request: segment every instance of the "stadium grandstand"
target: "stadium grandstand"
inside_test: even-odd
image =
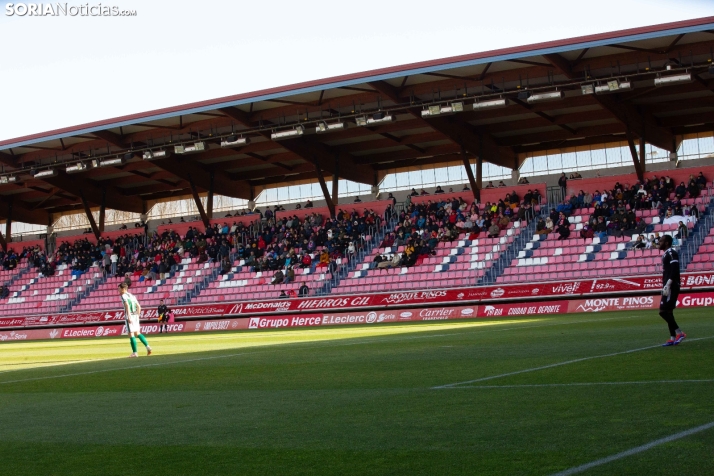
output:
[[[714,167],[714,17],[710,17],[386,68],[131,115],[0,142],[0,215],[2,222],[1,315],[26,315],[116,308],[116,285],[127,278],[148,308],[165,298],[171,305],[292,298],[397,290],[415,290],[545,281],[577,277],[621,277],[659,273],[658,238],[670,233],[682,255],[682,270],[710,270],[714,251],[713,193]]]

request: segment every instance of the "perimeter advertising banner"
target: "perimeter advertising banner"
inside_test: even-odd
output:
[[[659,296],[625,296],[621,297],[598,298],[500,304],[487,304],[475,306],[452,306],[387,310],[285,315],[272,315],[177,322],[168,326],[171,333],[209,332],[239,330],[257,330],[287,328],[312,328],[324,326],[390,323],[478,318],[519,317],[574,313],[628,310],[656,310],[659,305]],[[0,342],[46,339],[93,338],[126,335],[126,325],[113,323],[108,325],[46,329],[34,329],[6,331],[0,332]],[[711,306],[714,302],[714,292],[688,293],[680,295],[678,308]],[[142,332],[146,334],[158,334],[159,328],[157,323],[142,324]]]
[[[587,279],[569,281],[450,289],[446,290],[427,290],[297,299],[199,304],[171,307],[177,317],[181,320],[196,318],[264,315],[277,314],[313,313],[398,308],[474,302],[481,304],[498,301],[525,302],[537,299],[601,296],[605,299],[624,299],[614,295],[659,290],[662,279],[656,275],[642,277]],[[0,328],[93,324],[123,323],[123,310],[23,316],[0,318]],[[683,291],[714,288],[714,272],[683,274],[681,283]],[[562,312],[563,301],[539,303],[533,312],[544,314]],[[142,309],[142,320],[157,319],[157,309]],[[536,305],[519,304],[511,312],[529,313],[527,307]],[[503,309],[502,305],[493,305],[495,310]],[[215,296],[218,301],[225,296]],[[546,304],[552,307],[551,311],[547,310]],[[117,299],[117,309],[121,305]],[[482,308],[483,313],[490,312]]]

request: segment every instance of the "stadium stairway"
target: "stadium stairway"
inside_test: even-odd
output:
[[[163,279],[138,281],[138,277],[132,276],[132,284],[130,291],[138,296],[143,306],[152,307],[159,305],[160,299],[165,299],[169,305],[174,305],[187,302],[187,298],[199,289],[203,289],[217,273],[218,262],[197,264],[196,259],[186,256],[178,266]],[[100,275],[94,286],[78,296],[77,300],[72,305],[71,309],[75,311],[85,311],[99,309],[104,309],[116,306],[116,286],[125,279],[119,276],[111,277],[105,277]]]
[[[547,215],[547,211],[551,208],[547,206],[541,206],[535,218],[528,224],[508,247],[493,265],[487,270],[485,275],[479,279],[477,285],[487,285],[496,283],[499,276],[503,274],[505,268],[508,267],[512,259],[517,256],[521,249],[525,247],[528,241],[534,234],[537,226],[538,219]]]
[[[703,262],[704,255],[698,256],[700,252],[705,251],[701,248],[708,236],[711,236],[711,230],[714,225],[714,197],[712,197],[705,212],[701,214],[699,219],[690,233],[689,237],[684,245],[680,247],[680,265],[682,270],[700,270],[698,269],[688,269],[690,264],[695,261],[701,263]]]
[[[377,254],[385,255],[390,259],[393,254],[402,252],[404,247],[374,248],[357,266],[353,271],[334,288],[334,293],[376,292],[386,290],[427,289],[460,286],[473,286],[499,258],[502,252],[510,246],[521,233],[520,222],[514,222],[496,238],[480,237],[469,241],[465,232],[454,242],[440,242],[434,250],[434,255],[419,258],[414,266],[406,267],[376,268],[374,260]]]
[[[365,242],[364,246],[356,255],[351,257],[347,260],[339,267],[337,272],[328,280],[327,280],[322,288],[315,293],[318,295],[332,294],[333,288],[339,287],[341,281],[348,277],[350,273],[356,270],[358,266],[365,262],[368,256],[372,255],[376,247],[382,242],[389,231],[395,228],[397,221],[396,214],[388,223],[384,223],[374,233],[371,240]]]

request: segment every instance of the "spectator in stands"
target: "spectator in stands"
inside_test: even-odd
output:
[[[701,190],[702,189],[706,188],[707,180],[704,176],[702,172],[700,171],[695,181]]]
[[[388,195],[387,199],[392,201],[392,205],[396,205],[397,200],[396,199],[391,192]]]
[[[470,188],[465,184],[461,191],[463,192],[468,191],[470,191]]]
[[[644,250],[647,246],[644,236],[640,234],[633,245],[633,249],[640,250]]]
[[[500,229],[498,225],[499,224],[494,223],[489,227],[488,232],[488,237],[490,238],[494,238],[498,237],[500,233]]]
[[[561,199],[565,199],[565,198],[567,194],[567,179],[565,173],[561,173],[561,175],[558,180],[558,186],[560,187],[561,195]]]
[[[293,282],[295,282],[295,273],[293,267],[294,266],[289,266],[286,271],[285,273],[285,277],[283,281],[283,284],[287,284]]]
[[[556,230],[559,235],[558,239],[563,240],[568,239],[570,235],[570,222],[563,212],[559,213],[559,218],[556,226]]]
[[[274,285],[283,283],[284,279],[284,274],[282,270],[279,270],[274,273],[272,282],[270,283]]]
[[[570,174],[569,179],[581,179],[582,177],[577,171]]]
[[[700,194],[700,190],[701,190],[697,184],[694,180],[691,180],[688,185],[687,189],[689,196],[689,198],[698,198]]]
[[[537,223],[536,225],[536,229],[535,233],[541,235],[548,234],[549,230],[546,229],[546,225],[544,220],[542,219],[544,218],[539,218]]]
[[[7,286],[3,285],[0,289],[0,299],[5,299],[9,296],[10,292],[9,288]]]
[[[426,189],[422,189],[420,193],[421,196],[429,195],[429,193],[424,190]]]
[[[418,196],[419,194],[413,187],[411,190],[410,196]]]
[[[132,281],[131,278],[131,273],[126,271],[125,276],[124,282],[127,286],[127,288],[130,288],[131,286]]]
[[[362,202],[359,196],[356,196],[354,200],[354,203],[360,203]]]
[[[485,188],[487,189],[491,188],[495,188],[495,187],[492,181],[489,181]]]
[[[312,208],[313,208],[313,204],[311,200],[307,200],[307,201],[304,207],[305,209]]]
[[[309,289],[305,282],[303,282],[299,288],[298,293],[298,297],[307,297],[309,294]]]
[[[686,195],[687,191],[687,187],[686,187],[684,182],[683,181],[676,187],[675,191],[675,195],[680,197],[684,197]]]
[[[683,241],[687,239],[688,235],[689,234],[687,225],[682,221],[679,221],[678,230],[676,237],[677,238],[681,241]]]
[[[227,256],[222,259],[221,265],[221,269],[220,274],[223,275],[227,274],[231,271],[232,267],[230,261]]]
[[[527,177],[523,176],[519,178],[518,183],[520,185],[529,184]]]
[[[566,216],[570,216],[572,212],[573,207],[571,203],[567,200],[564,199],[562,203],[561,203],[556,207],[556,211],[560,214],[562,214]]]
[[[285,290],[281,290],[280,295],[277,297],[280,299],[286,299],[290,297],[285,293]]]
[[[437,186],[434,192],[434,194],[443,194],[444,192],[441,186]]]
[[[592,239],[594,235],[594,231],[592,227],[590,225],[586,223],[580,231],[580,237],[585,241],[588,239]]]
[[[499,181],[498,187],[506,187],[506,185],[503,181],[502,179],[501,181]]]

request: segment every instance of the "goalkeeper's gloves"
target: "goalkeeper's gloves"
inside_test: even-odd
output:
[[[671,280],[668,280],[666,284],[664,286],[662,290],[662,296],[667,297],[669,297],[671,293]]]

